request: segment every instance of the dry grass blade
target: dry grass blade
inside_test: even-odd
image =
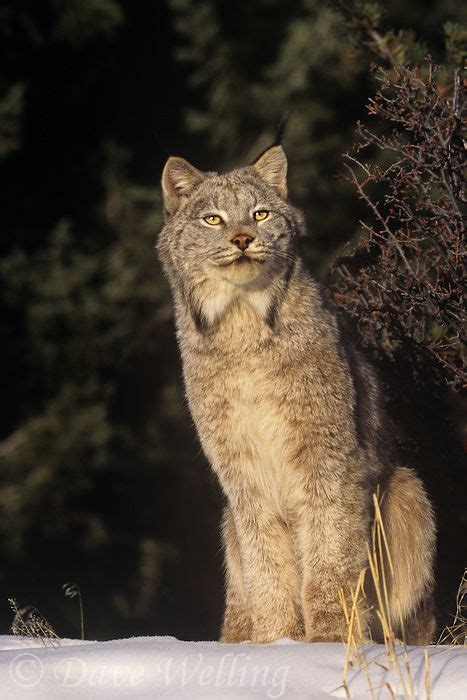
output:
[[[386,626],[393,652],[395,661],[398,667],[398,660],[395,648],[396,635],[393,633],[389,610],[388,583],[391,587],[396,599],[396,605],[398,612],[398,623],[404,639],[404,623],[400,603],[398,599],[392,559],[387,537],[381,512],[380,501],[375,493],[373,497],[375,512],[375,516],[374,527],[377,533],[376,539],[378,544],[376,560],[380,563],[381,569],[381,573],[379,577],[383,584],[386,618]],[[403,642],[403,655],[409,689],[410,693],[414,696],[414,685],[406,646]],[[385,571],[384,564],[385,558],[389,566],[390,578],[389,583]],[[402,672],[399,673],[405,689],[405,682]]]
[[[456,600],[456,612],[452,624],[444,628],[438,640],[437,644],[444,644],[467,645],[467,567],[464,571],[458,590]]]
[[[425,658],[425,688],[426,700],[430,700],[430,689],[431,685],[430,674],[430,670],[428,652],[425,648],[424,654]]]
[[[343,686],[348,696],[350,692],[348,682],[349,669],[352,664],[351,657],[353,652],[358,668],[361,668],[367,679],[369,694],[374,699],[376,688],[385,687],[395,699],[396,694],[390,684],[376,685],[371,679],[371,665],[382,668],[387,672],[393,669],[400,684],[403,697],[408,700],[416,696],[408,652],[405,643],[399,641],[393,628],[391,609],[395,605],[399,618],[396,622],[403,633],[403,619],[394,579],[394,568],[381,510],[381,502],[376,493],[373,497],[375,515],[370,540],[371,544],[367,545],[368,559],[368,566],[375,595],[375,614],[381,625],[385,646],[386,664],[381,663],[381,659],[376,659],[369,663],[365,647],[366,638],[361,623],[359,611],[362,599],[365,595],[364,587],[366,570],[361,572],[354,589],[350,591],[351,606],[350,611],[344,591],[340,591],[340,599],[348,629],[343,676]],[[425,693],[428,700],[430,696],[430,678],[428,653],[425,653]],[[405,663],[400,661],[401,655]]]
[[[72,599],[77,597],[78,598],[80,614],[80,621],[81,639],[84,640],[84,614],[82,598],[80,587],[75,583],[69,583],[71,582],[63,584],[62,588],[64,592],[65,597],[68,597]]]
[[[59,645],[59,637],[49,622],[44,617],[36,607],[30,606],[19,608],[15,599],[7,599],[14,614],[14,617],[10,627],[11,631],[14,635],[40,639],[45,646],[50,645],[55,646]]]

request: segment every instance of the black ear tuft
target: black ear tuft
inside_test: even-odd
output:
[[[281,145],[287,124],[287,120],[288,116],[287,112],[284,112],[279,123],[276,134],[276,139],[272,145]]]
[[[277,128],[275,140],[268,146],[256,157],[254,162],[250,165],[253,165],[268,151],[275,146],[281,146],[287,123],[288,113],[284,112],[281,118]]]

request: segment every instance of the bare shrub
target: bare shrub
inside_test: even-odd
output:
[[[454,75],[454,88],[450,92],[438,82],[436,70],[429,63],[422,70],[396,66],[390,69],[376,68],[375,75],[380,87],[368,106],[369,114],[379,120],[373,129],[361,123],[357,125],[358,142],[353,153],[345,156],[347,177],[369,208],[369,220],[361,223],[366,235],[355,249],[337,259],[333,269],[337,276],[333,294],[336,303],[356,321],[361,341],[392,361],[402,356],[411,363],[415,376],[427,370],[436,380],[460,388],[463,378],[462,361],[464,349],[463,333],[465,284],[463,273],[463,209],[466,201],[462,175],[465,164],[465,144],[462,132],[463,104],[459,74]],[[382,152],[378,164],[366,164],[362,157],[365,150]]]

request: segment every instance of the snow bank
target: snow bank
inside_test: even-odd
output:
[[[157,698],[217,699],[222,698],[282,698],[316,700],[346,696],[342,683],[345,648],[339,644],[312,644],[296,643],[285,639],[269,645],[229,645],[212,642],[183,642],[171,637],[143,637],[103,642],[83,642],[75,640],[61,640],[58,646],[45,645],[39,640],[0,635],[0,700],[31,698],[87,698],[111,700]],[[467,700],[467,647],[427,647],[429,666],[430,700]],[[404,682],[397,670],[389,669],[384,647],[373,645],[366,648],[370,676],[375,699],[404,698]],[[411,647],[408,653],[415,694],[409,696],[425,700],[427,679],[425,648]],[[366,673],[354,667],[349,670],[347,682],[351,697],[355,700],[371,697]],[[398,660],[402,669],[405,665],[401,651]],[[409,680],[404,672],[407,693]]]

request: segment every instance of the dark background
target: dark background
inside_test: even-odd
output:
[[[337,2],[261,0],[239,3],[219,1],[32,0],[19,3],[0,1],[0,65],[1,279],[3,310],[0,334],[3,372],[0,433],[0,629],[6,633],[12,617],[7,598],[38,607],[61,636],[79,635],[77,601],[65,599],[61,587],[65,582],[77,582],[83,595],[86,637],[99,639],[144,634],[169,634],[185,639],[212,639],[217,637],[223,600],[219,523],[221,495],[201,452],[184,400],[168,290],[153,249],[161,223],[159,176],[168,154],[182,155],[204,169],[223,169],[252,160],[273,138],[283,112],[289,113],[284,144],[290,159],[291,197],[305,209],[311,234],[301,243],[307,263],[325,283],[330,263],[348,241],[357,240],[364,209],[349,185],[340,180],[341,154],[352,147],[355,120],[367,118],[366,101],[375,89],[368,65],[380,59]],[[466,557],[465,469],[463,465],[459,398],[449,388],[413,379],[411,367],[393,366],[373,353],[385,383],[388,406],[398,426],[401,454],[425,479],[439,516],[438,603],[440,625],[448,624]],[[461,3],[445,0],[401,2],[385,2],[380,29],[400,61],[414,64],[428,52],[445,64],[454,59],[445,48],[445,35],[463,21]]]

